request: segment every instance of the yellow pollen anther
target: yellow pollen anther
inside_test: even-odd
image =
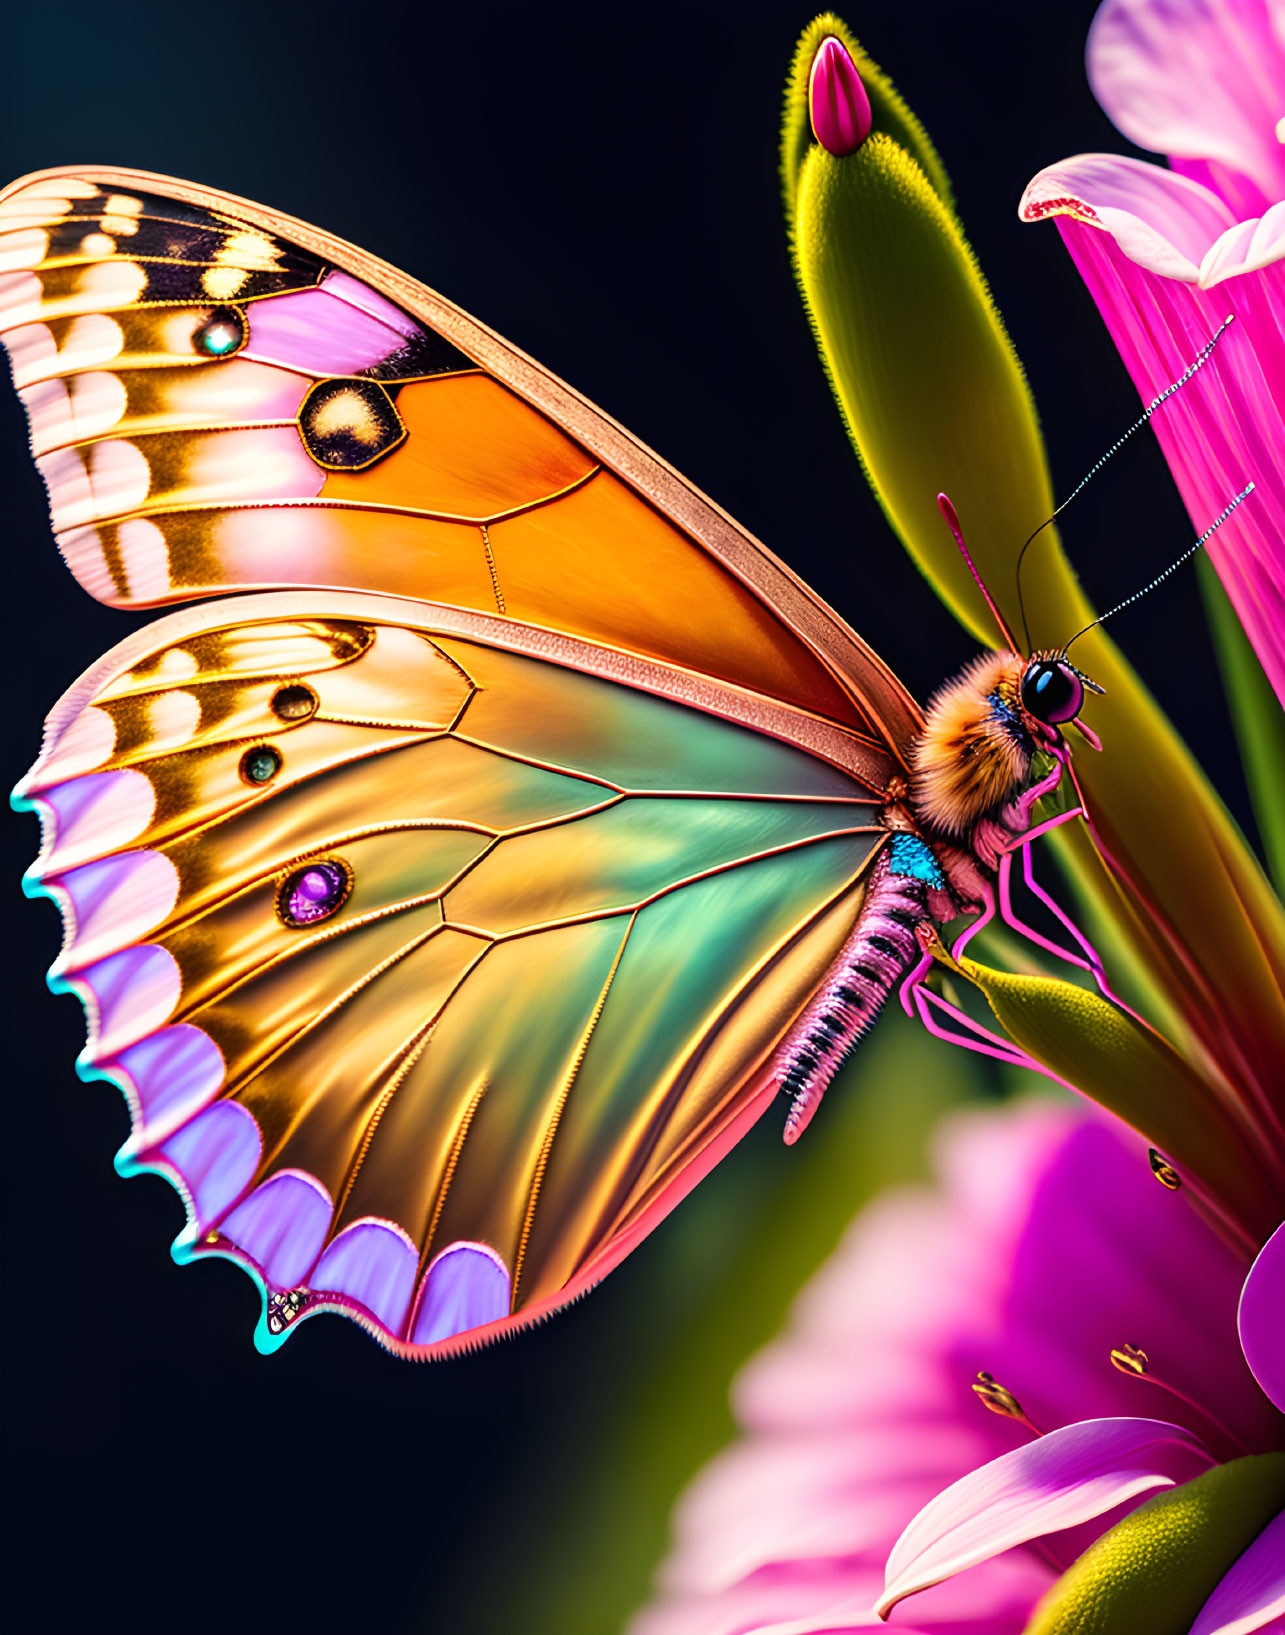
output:
[[[989,1410],[1004,1417],[1026,1422],[1026,1417],[1016,1397],[1003,1386],[998,1383],[990,1373],[981,1370],[971,1388]]]
[[[1149,1361],[1146,1353],[1139,1348],[1127,1344],[1110,1351],[1110,1360],[1113,1366],[1121,1372],[1140,1377],[1148,1373]]]
[[[1154,1148],[1148,1148],[1148,1157],[1152,1172],[1162,1185],[1171,1191],[1178,1190],[1182,1184],[1181,1177],[1173,1166]]]

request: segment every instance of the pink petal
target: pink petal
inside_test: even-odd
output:
[[[1236,218],[1220,199],[1199,184],[1140,160],[1109,154],[1081,154],[1042,170],[1028,185],[1018,209],[1023,220],[1034,221],[1050,215],[1069,214],[1106,230],[1130,260],[1163,277],[1193,284],[1199,281],[1202,262],[1224,233],[1236,226]]]
[[[1279,9],[1268,0],[1106,0],[1096,15],[1088,40],[1088,71],[1095,94],[1116,125],[1139,146],[1170,156],[1175,169],[1210,185],[1238,216],[1256,216],[1285,195],[1285,151],[1275,137],[1275,125],[1285,108],[1285,47],[1281,38]]]
[[[840,1560],[863,1565],[877,1578],[902,1520],[916,1511],[954,1473],[980,1464],[992,1449],[984,1422],[976,1426],[936,1422],[921,1426],[859,1427],[855,1431],[841,1427],[809,1437],[767,1438],[733,1446],[701,1473],[682,1500],[676,1521],[683,1544],[664,1569],[668,1590],[691,1595],[723,1591],[766,1568]]]
[[[1180,1427],[1151,1419],[1087,1420],[1062,1427],[969,1473],[935,1498],[907,1525],[887,1561],[885,1591],[876,1608],[882,1618],[901,1600],[1021,1543],[1088,1521],[1145,1492],[1175,1484],[1175,1452],[1204,1455],[1200,1441]]]
[[[1210,542],[1208,552],[1278,697],[1285,695],[1285,261],[1227,279],[1212,293],[1151,271],[1114,232],[1092,224],[1094,200],[1085,205],[1057,189],[1074,172],[1083,178],[1083,160],[1042,173],[1029,187],[1021,211],[1027,220],[1057,214],[1059,230],[1103,317],[1142,398],[1148,403],[1180,376],[1230,313],[1236,319],[1207,365],[1151,422],[1196,528],[1202,532],[1251,479],[1256,490]],[[1171,176],[1168,183],[1199,191]]]
[[[1192,1625],[1190,1635],[1250,1635],[1275,1620],[1285,1618],[1285,1514],[1274,1519],[1226,1574]]]
[[[1261,1249],[1245,1281],[1238,1312],[1238,1326],[1243,1350],[1250,1368],[1263,1391],[1276,1406],[1285,1412],[1285,1226],[1284,1222]]]
[[[1271,265],[1285,257],[1285,201],[1279,201],[1259,216],[1244,220],[1223,234],[1208,250],[1201,264],[1199,282],[1202,288],[1210,289],[1230,278]]]
[[[693,1481],[675,1516],[675,1540],[650,1609],[631,1626],[631,1635],[817,1635],[870,1627],[888,1552],[908,1519],[954,1481],[1028,1440],[1027,1433],[981,1408],[967,1386],[979,1368],[992,1369],[1042,1424],[1135,1414],[1155,1389],[1103,1365],[1122,1334],[1141,1337],[1178,1387],[1212,1401],[1247,1446],[1273,1445],[1280,1416],[1256,1388],[1235,1338],[1236,1303],[1246,1276],[1243,1261],[1153,1181],[1142,1144],[1113,1125],[1047,1100],[994,1111],[968,1110],[945,1120],[936,1145],[941,1188],[900,1188],[865,1207],[837,1251],[796,1302],[788,1328],[739,1378],[733,1397],[744,1435]],[[928,1635],[1018,1635],[1058,1573],[1116,1518],[1109,1511],[1041,1543],[1017,1547],[925,1591],[894,1616],[890,1627]]]
[[[796,1570],[785,1569],[755,1576],[725,1593],[656,1604],[639,1614],[627,1627],[627,1635],[844,1635],[848,1632],[884,1628],[871,1609],[881,1576],[878,1570],[856,1570],[846,1561],[828,1567],[810,1563]],[[1034,1606],[1056,1578],[1047,1564],[1021,1551],[984,1565],[973,1573],[930,1590],[915,1604],[913,1619],[898,1618],[891,1627],[905,1635],[1021,1635]]]

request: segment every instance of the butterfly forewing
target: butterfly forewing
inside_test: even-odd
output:
[[[880,661],[761,547],[591,406],[435,294],[336,240],[242,202],[160,178],[91,171],[49,174],[14,185],[0,205],[0,330],[27,408],[60,548],[79,581],[98,598],[122,606],[147,606],[241,588],[322,584],[421,597],[518,619],[680,665],[839,720],[903,752],[919,712]]]

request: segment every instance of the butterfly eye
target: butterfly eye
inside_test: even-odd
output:
[[[215,310],[208,320],[198,328],[193,336],[194,349],[205,356],[213,358],[229,357],[241,349],[247,338],[247,326],[243,315],[237,308],[223,307]]]
[[[251,749],[243,756],[240,765],[240,772],[244,781],[253,785],[263,785],[271,781],[279,770],[283,762],[280,752],[270,745],[262,745]]]
[[[302,928],[331,917],[343,906],[351,891],[353,875],[347,865],[338,860],[330,859],[311,863],[289,874],[277,890],[277,911],[284,924],[292,928]]]
[[[1070,720],[1079,714],[1083,704],[1084,688],[1080,677],[1070,664],[1063,660],[1038,660],[1028,665],[1021,682],[1021,701],[1028,713],[1036,719],[1048,724],[1059,724]]]
[[[303,684],[294,684],[280,687],[271,698],[271,710],[282,721],[295,722],[307,719],[313,715],[319,706],[319,699],[310,687]]]

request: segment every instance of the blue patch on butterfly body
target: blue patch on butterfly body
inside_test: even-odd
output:
[[[941,889],[946,885],[945,877],[933,853],[924,841],[911,834],[900,832],[893,836],[889,850],[889,872],[894,875],[917,879],[934,888]]]

